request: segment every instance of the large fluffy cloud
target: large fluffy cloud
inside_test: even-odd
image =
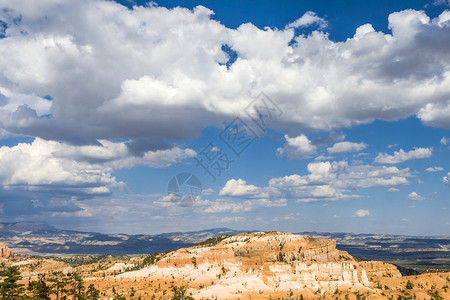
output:
[[[68,211],[77,211],[79,206],[75,201],[98,196],[110,195],[112,188],[125,189],[125,184],[116,180],[112,173],[117,169],[128,168],[138,165],[146,165],[152,167],[162,167],[172,165],[187,158],[195,156],[196,152],[188,148],[184,149],[177,147],[163,147],[155,144],[132,141],[115,143],[101,139],[98,145],[75,146],[53,141],[47,141],[37,138],[31,143],[21,143],[12,147],[4,146],[0,148],[0,197],[9,214],[15,214],[17,209],[21,214],[27,211],[27,205],[33,206],[28,211],[35,212],[46,209]],[[154,150],[148,150],[153,146]]]
[[[245,118],[244,109],[255,95],[264,90],[283,111],[283,116],[272,125],[295,137],[304,129],[326,130],[370,122],[375,119],[394,120],[416,114],[427,124],[449,128],[450,84],[450,11],[432,20],[423,12],[407,10],[389,15],[389,24],[392,34],[377,32],[369,23],[357,28],[354,36],[343,42],[330,41],[326,33],[316,31],[307,36],[295,36],[295,27],[323,21],[313,13],[308,13],[296,23],[283,29],[260,29],[250,24],[243,24],[236,29],[230,29],[211,19],[212,11],[200,6],[191,11],[179,8],[170,9],[154,6],[127,8],[111,1],[26,0],[18,1],[1,0],[0,19],[6,23],[5,38],[0,39],[0,107],[1,127],[10,132],[75,143],[94,143],[96,139],[158,137],[169,139],[186,139],[199,134],[201,129],[239,115]],[[239,56],[228,69],[228,56],[222,45],[228,45]]]
[[[12,147],[4,146],[0,148],[0,181],[4,189],[14,189],[20,186],[24,186],[28,189],[38,191],[48,189],[51,185],[54,188],[60,187],[60,191],[65,192],[69,192],[77,189],[79,193],[88,194],[102,194],[109,193],[109,186],[117,183],[115,179],[111,175],[111,168],[104,166],[77,161],[65,156],[64,145],[57,142],[47,142],[37,138],[32,144],[22,143]],[[103,153],[104,156],[115,155],[111,153]],[[59,151],[62,155],[57,155]]]

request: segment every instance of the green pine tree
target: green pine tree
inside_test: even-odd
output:
[[[176,286],[172,286],[171,289],[173,293],[171,300],[194,300],[194,298],[190,296],[187,296],[186,293],[187,287],[185,286],[178,287]]]
[[[77,300],[85,300],[86,298],[84,292],[85,289],[82,277],[78,274],[77,273],[73,273],[69,280],[70,283],[69,294],[74,296],[72,297]]]
[[[86,299],[89,300],[98,300],[100,297],[100,291],[95,288],[93,284],[90,284],[86,292]]]
[[[63,272],[59,271],[53,273],[51,278],[47,280],[52,283],[51,289],[51,293],[56,295],[56,299],[58,300],[62,300],[67,298],[66,292],[67,293],[68,291],[67,286],[69,283],[69,278]]]
[[[413,289],[414,285],[409,279],[406,284],[406,289]]]
[[[28,290],[31,291],[31,299],[36,300],[50,300],[50,295],[49,297],[50,292],[50,288],[45,281],[45,274],[38,274],[38,280],[36,281],[31,281],[28,286]]]
[[[13,266],[6,269],[7,270],[3,273],[4,281],[0,285],[0,298],[4,300],[14,300],[23,299],[23,294],[25,289],[23,284],[17,283],[23,278],[20,276],[20,272],[17,266]]]

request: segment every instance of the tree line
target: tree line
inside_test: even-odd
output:
[[[27,286],[19,282],[22,280],[18,266],[10,266],[3,273],[4,280],[0,284],[0,298],[6,300],[50,300],[50,296],[55,295],[57,300],[75,299],[78,300],[98,300],[100,297],[100,292],[91,283],[86,289],[82,277],[77,272],[73,273],[65,274],[61,271],[53,273],[49,275],[42,273],[38,275],[36,280],[30,281]]]

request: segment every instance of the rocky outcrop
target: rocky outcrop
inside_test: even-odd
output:
[[[395,266],[381,262],[365,261],[357,261],[346,252],[336,249],[336,241],[321,239],[287,233],[262,233],[240,234],[225,239],[213,246],[207,247],[200,246],[181,249],[171,253],[149,268],[145,272],[135,273],[156,278],[179,278],[201,286],[207,286],[214,282],[214,289],[220,286],[222,292],[244,291],[251,292],[261,292],[266,290],[279,291],[291,290],[316,292],[322,290],[327,290],[333,292],[338,289],[353,287],[369,290],[373,289],[373,281],[383,277],[401,277],[400,273]],[[213,295],[210,288],[206,288],[195,297],[208,297]],[[122,274],[126,278],[134,274]]]
[[[1,243],[0,244],[0,258],[14,259],[18,256],[12,252],[7,246]]]

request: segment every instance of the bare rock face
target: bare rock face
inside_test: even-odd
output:
[[[296,290],[317,293],[324,290],[331,291],[344,288],[355,288],[365,290],[372,290],[374,282],[383,277],[396,278],[401,276],[400,272],[392,265],[380,262],[367,261],[359,262],[346,252],[336,249],[336,241],[321,239],[287,233],[273,233],[261,233],[241,234],[226,238],[214,246],[206,247],[199,246],[181,249],[173,252],[140,274],[156,278],[176,278],[206,287],[197,291],[195,298],[210,297],[218,293],[235,293],[241,291],[263,293],[267,290],[278,291]],[[134,274],[123,275],[128,277]]]
[[[17,257],[17,255],[12,252],[11,251],[7,246],[2,243],[0,243],[0,258],[3,258],[12,259]]]

